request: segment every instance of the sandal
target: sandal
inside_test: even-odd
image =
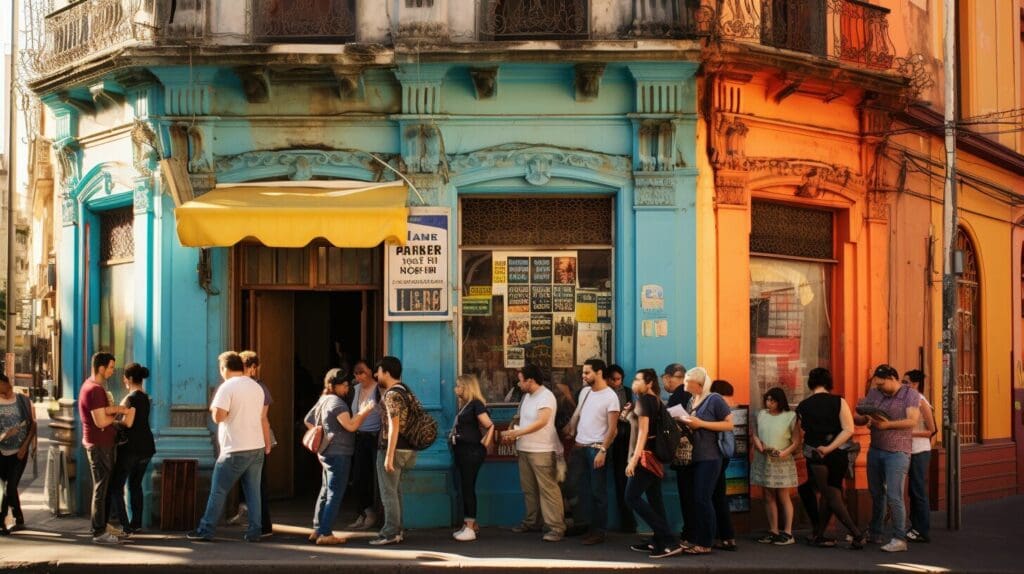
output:
[[[817,536],[812,540],[811,545],[821,548],[832,548],[836,546],[836,541],[835,539],[823,536]]]
[[[690,555],[702,555],[711,554],[712,550],[711,548],[694,545],[683,547],[682,553]]]
[[[862,550],[866,546],[868,539],[867,533],[862,533],[858,536],[856,536],[851,539],[849,548],[852,550]]]
[[[721,540],[715,543],[713,546],[714,549],[729,551],[737,551],[737,546],[735,540]]]

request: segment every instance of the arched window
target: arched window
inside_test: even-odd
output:
[[[958,229],[956,239],[956,248],[963,256],[963,273],[957,278],[956,342],[958,355],[957,360],[957,420],[958,430],[962,444],[972,444],[980,442],[981,403],[980,356],[980,276],[976,250],[970,238],[963,229]]]

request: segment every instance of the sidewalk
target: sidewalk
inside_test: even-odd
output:
[[[369,532],[354,533],[347,544],[329,548],[313,546],[306,541],[310,526],[299,519],[275,525],[275,535],[259,544],[243,543],[241,527],[221,528],[214,543],[193,543],[185,540],[182,533],[153,532],[141,535],[120,546],[98,546],[91,542],[87,517],[53,518],[45,508],[43,496],[43,467],[34,481],[30,464],[26,472],[22,498],[29,530],[0,539],[0,572],[159,572],[192,573],[243,570],[249,574],[311,573],[343,570],[347,573],[484,571],[513,570],[525,572],[562,571],[615,572],[626,570],[713,571],[717,574],[776,572],[796,573],[931,572],[1006,573],[1022,571],[1018,546],[1024,537],[1024,495],[965,508],[963,529],[955,533],[944,530],[944,515],[933,514],[933,543],[912,545],[907,553],[886,554],[873,545],[862,551],[812,548],[801,544],[779,547],[756,544],[751,535],[740,539],[738,552],[720,552],[704,557],[681,556],[653,561],[626,548],[637,537],[613,533],[602,546],[581,547],[578,538],[568,538],[559,543],[543,543],[536,534],[514,534],[505,529],[483,528],[478,542],[455,543],[447,529],[411,530],[404,544],[382,548],[368,546]],[[40,451],[44,453],[49,441],[40,440]]]

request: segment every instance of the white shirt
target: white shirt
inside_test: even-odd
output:
[[[912,438],[912,443],[911,454],[918,454],[931,451],[931,441],[930,437],[920,437],[916,436]],[[922,414],[914,431],[921,431],[926,430],[925,425],[924,417]],[[931,406],[924,395],[920,395],[920,400],[924,405]]]
[[[231,453],[265,448],[262,426],[262,411],[264,404],[264,392],[259,383],[247,376],[237,376],[226,380],[219,386],[211,403],[211,407],[215,407],[229,412],[227,418],[218,425],[218,440],[221,455]]]
[[[561,447],[554,424],[557,407],[557,402],[553,393],[545,387],[540,387],[537,391],[525,395],[521,401],[520,412],[519,429],[526,428],[534,424],[540,417],[540,411],[548,408],[550,415],[547,424],[538,431],[517,438],[517,450],[523,452],[561,452]]]
[[[607,387],[599,392],[587,389],[586,395],[581,394],[580,400],[582,406],[577,427],[576,443],[586,445],[603,443],[608,432],[608,413],[618,413],[620,409],[620,403],[617,395],[613,389]]]

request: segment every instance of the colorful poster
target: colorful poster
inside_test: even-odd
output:
[[[552,314],[535,313],[531,315],[531,339],[534,340],[548,338],[552,336]]]
[[[549,285],[531,285],[531,298],[530,311],[535,313],[552,312],[552,287]]]
[[[597,323],[597,294],[593,292],[588,292],[578,291],[576,294],[576,320],[580,323]]]
[[[544,284],[551,283],[552,279],[552,257],[531,257],[531,283],[538,284]]]
[[[554,285],[552,288],[552,310],[555,312],[562,312],[573,313],[575,310],[575,285]]]
[[[512,316],[506,316],[505,325],[505,343],[506,347],[523,346],[531,342],[530,319],[530,315],[514,315]]]
[[[530,284],[530,257],[507,257],[507,264],[508,274],[507,278],[509,284]]]
[[[506,347],[505,352],[505,368],[516,369],[521,368],[525,366],[525,350],[521,347]]]
[[[664,292],[662,286],[655,284],[644,284],[641,289],[641,309],[644,311],[659,311],[664,309]]]
[[[491,285],[469,285],[469,291],[468,295],[474,297],[492,297],[492,292]]]
[[[386,319],[392,321],[433,321],[451,319],[448,271],[449,249],[448,233],[450,217],[449,209],[441,208],[410,208],[408,219],[408,232],[406,245],[386,245],[385,279],[387,299]]]
[[[509,285],[507,289],[506,302],[506,313],[526,313],[530,312],[531,295],[531,289],[529,285]]]
[[[570,368],[574,366],[575,316],[571,313],[553,314],[552,323],[553,338],[552,341],[552,368]]]
[[[492,265],[492,283],[495,285],[501,285],[507,283],[507,264],[506,260],[502,260],[494,259]]]
[[[577,285],[577,260],[575,256],[560,256],[554,258],[554,282],[558,284],[566,284]]]
[[[482,297],[476,296],[463,297],[461,304],[462,314],[465,316],[492,316],[492,299],[490,295]]]
[[[612,317],[612,296],[610,292],[602,292],[597,294],[597,322],[602,323],[611,323]]]

